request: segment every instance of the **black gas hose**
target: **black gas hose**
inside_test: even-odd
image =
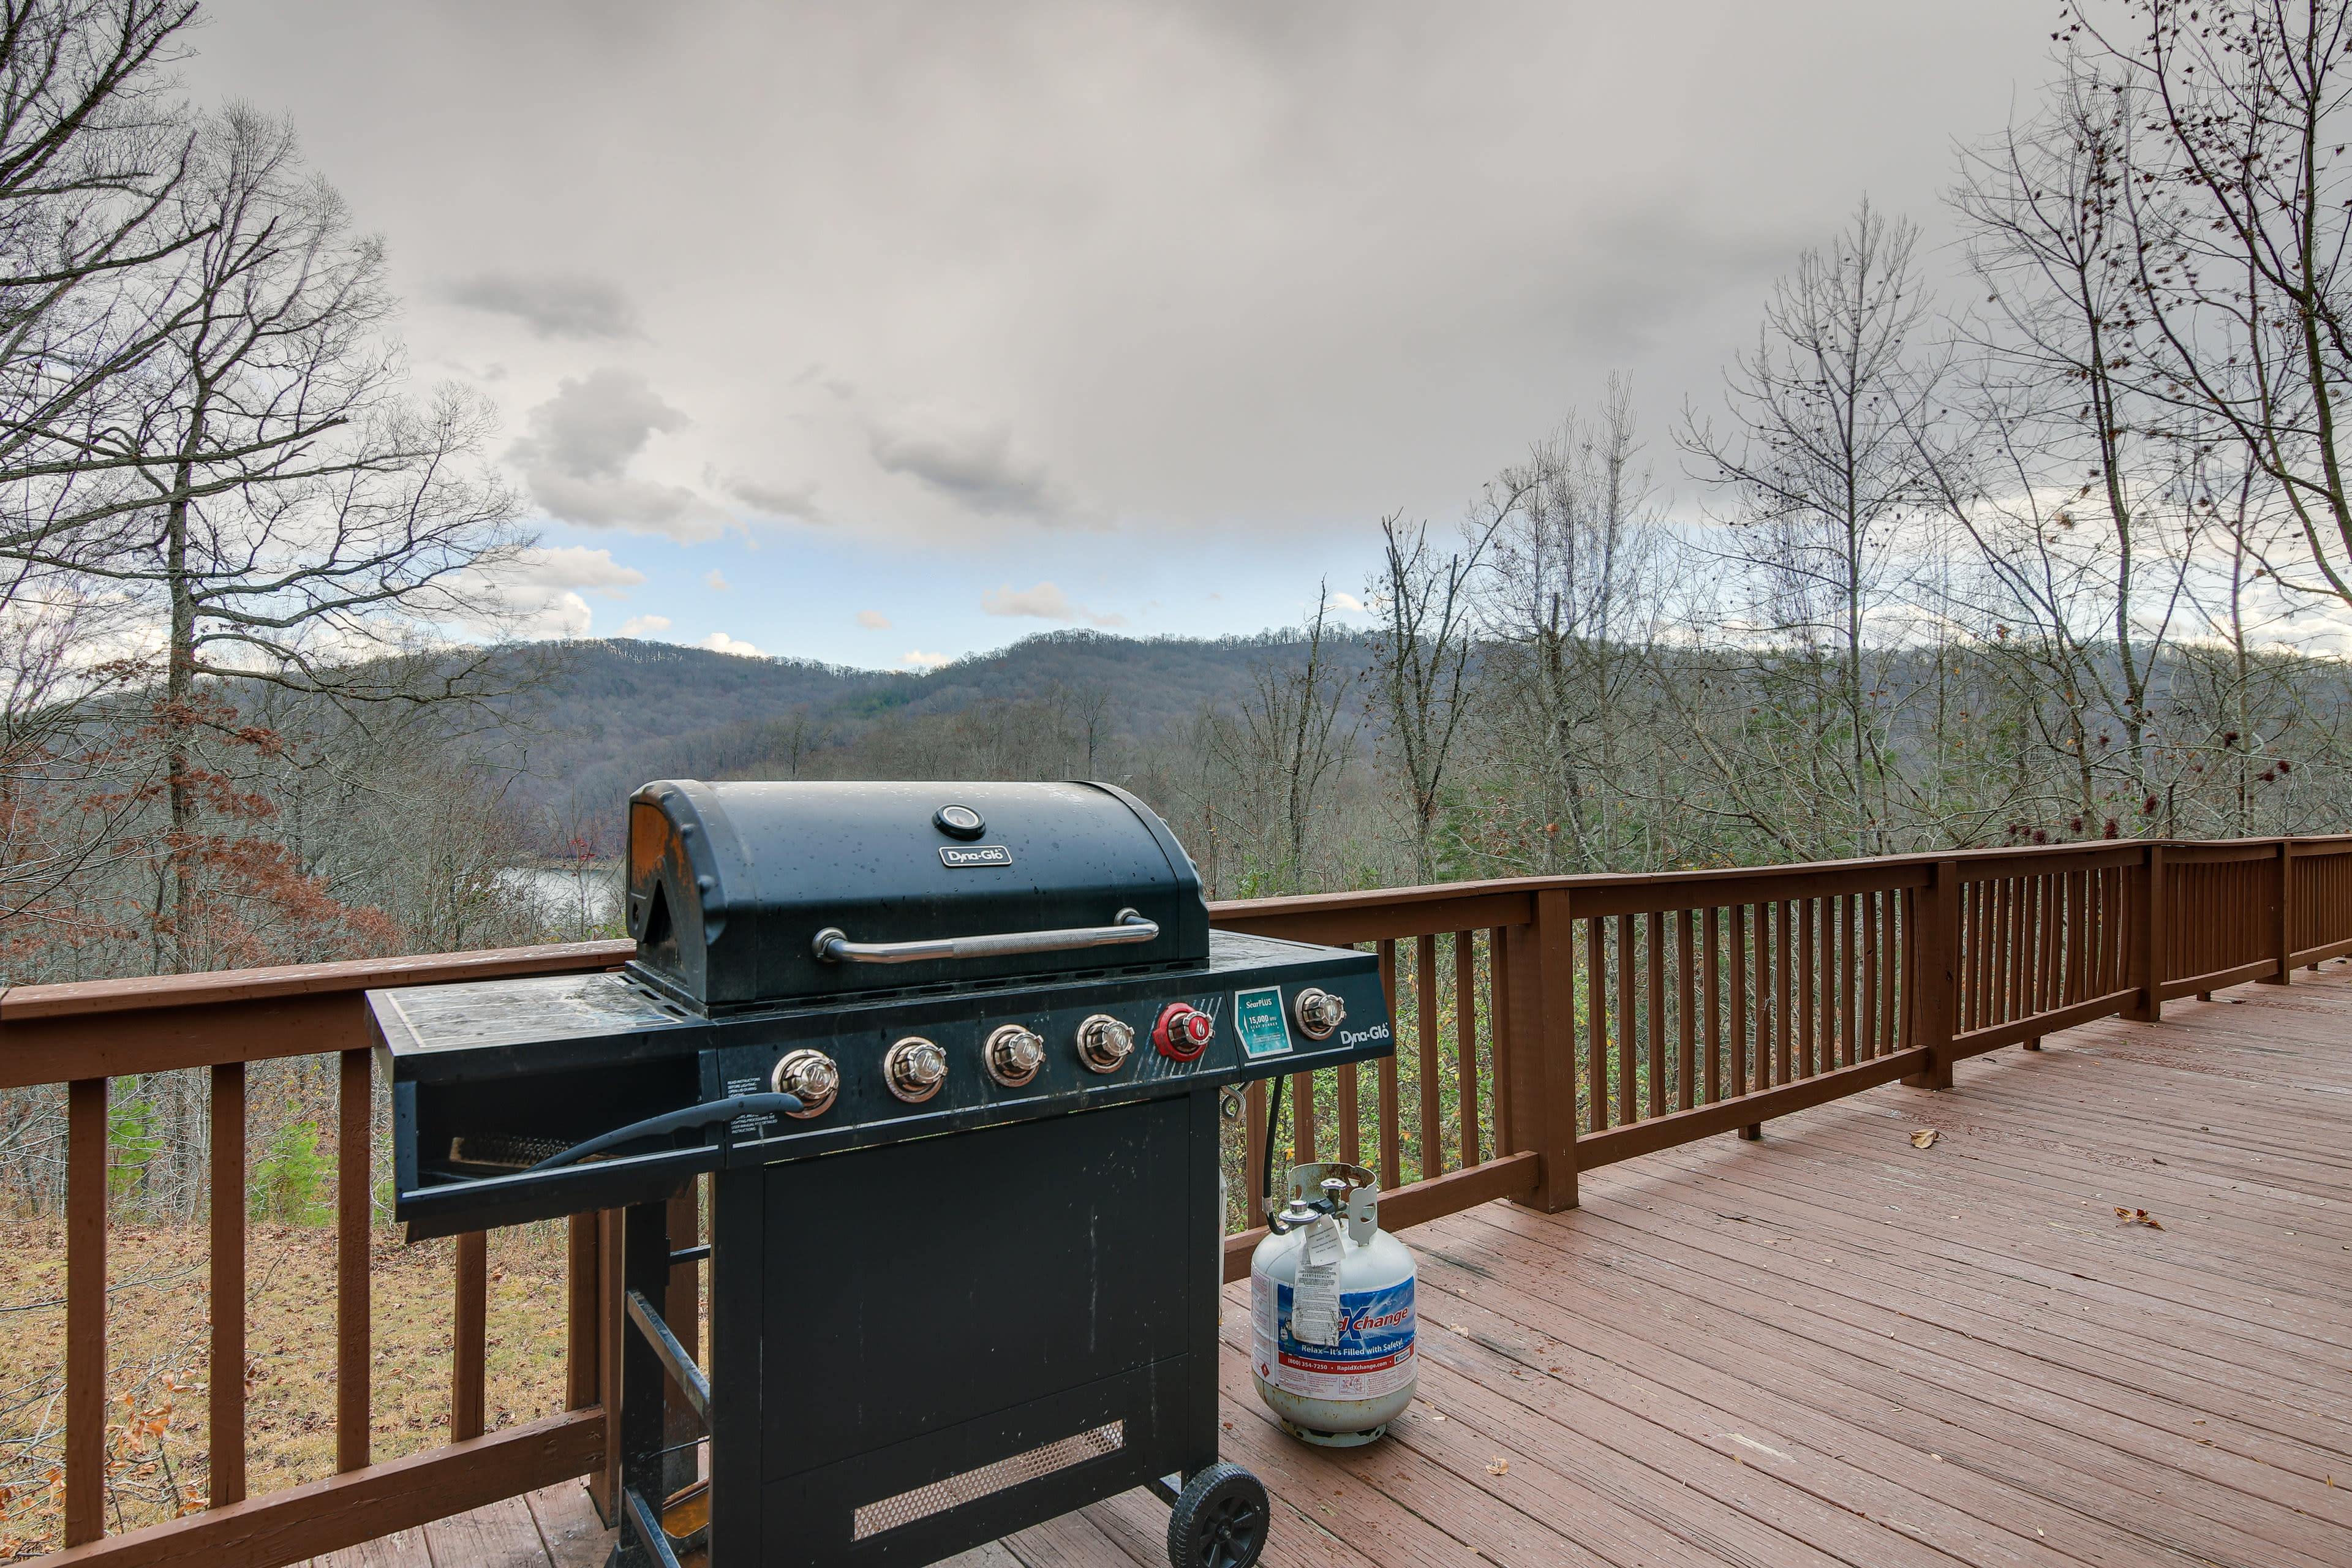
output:
[[[568,1165],[588,1156],[638,1139],[718,1122],[730,1122],[744,1116],[769,1117],[798,1111],[804,1107],[799,1097],[786,1093],[764,1092],[743,1094],[648,1118],[585,1141],[530,1167],[524,1174],[540,1173]]]
[[[1271,1102],[1265,1142],[1261,1193],[1265,1217],[1270,1228],[1275,1228],[1279,1208],[1274,1194],[1273,1176],[1276,1132],[1280,1123],[1284,1100],[1283,1087],[1279,1079],[1269,1081],[1267,1091]]]

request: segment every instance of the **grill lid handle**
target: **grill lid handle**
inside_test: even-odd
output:
[[[825,928],[815,934],[811,946],[815,959],[824,963],[897,963],[944,959],[974,959],[1148,942],[1159,937],[1160,926],[1133,909],[1124,909],[1108,926],[976,935],[890,943],[853,943],[839,928]]]

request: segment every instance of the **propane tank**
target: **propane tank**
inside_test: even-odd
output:
[[[1270,1232],[1252,1258],[1253,1376],[1257,1391],[1291,1435],[1311,1444],[1347,1447],[1374,1442],[1411,1403],[1417,1382],[1413,1261],[1406,1247],[1377,1227],[1377,1182],[1370,1171],[1326,1162],[1293,1167],[1288,1175],[1289,1203],[1269,1217]]]

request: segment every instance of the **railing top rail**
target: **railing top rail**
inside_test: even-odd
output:
[[[0,1025],[73,1016],[252,1001],[397,985],[425,984],[527,974],[551,974],[614,967],[635,954],[634,942],[604,941],[110,980],[10,987],[0,991]]]
[[[2280,837],[2234,840],[2098,839],[2048,846],[2010,846],[1824,861],[1636,873],[1590,873],[1502,879],[1224,901],[1212,905],[1213,921],[1239,923],[1294,915],[1318,915],[1505,894],[1527,895],[1546,890],[1593,891],[1661,888],[1722,882],[1763,881],[1783,878],[1850,876],[1861,881],[1875,879],[1878,886],[1904,886],[1903,869],[1957,860],[1964,868],[1983,862],[2019,861],[2022,866],[2039,858],[2076,859],[2133,855],[2150,846],[2185,848],[2274,850]],[[2352,852],[2352,835],[2299,837],[2290,839],[2297,853]],[[1716,901],[1746,901],[1735,897]]]

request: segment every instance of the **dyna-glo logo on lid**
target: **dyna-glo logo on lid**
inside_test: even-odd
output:
[[[939,854],[943,865],[950,868],[982,867],[1008,867],[1013,863],[1008,847],[999,845],[965,847],[943,846],[939,848]]]

